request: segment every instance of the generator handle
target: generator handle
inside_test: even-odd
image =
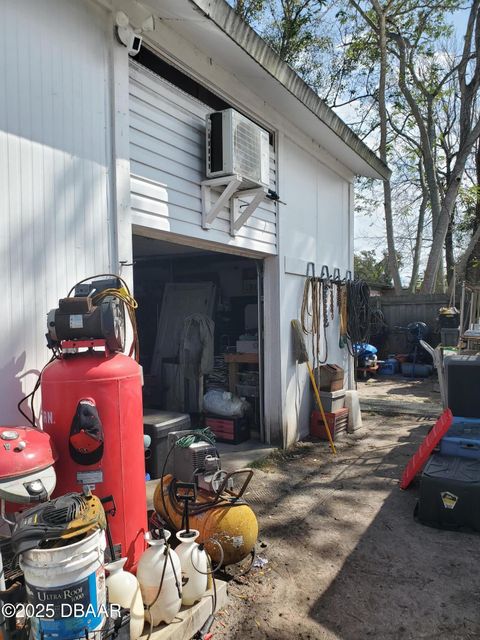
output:
[[[227,473],[224,478],[222,484],[217,493],[219,495],[223,493],[225,489],[230,478],[236,475],[247,475],[241,487],[237,493],[229,491],[229,495],[236,500],[240,499],[244,493],[253,476],[254,472],[252,468],[243,468]]]

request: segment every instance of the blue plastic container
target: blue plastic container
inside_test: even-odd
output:
[[[404,362],[401,366],[402,375],[406,377],[423,378],[428,377],[433,373],[433,369],[432,365],[417,363]]]
[[[446,437],[457,437],[471,439],[480,439],[480,418],[453,417],[452,425],[447,432]]]
[[[480,460],[480,437],[477,439],[471,439],[460,437],[455,437],[445,436],[440,443],[440,454],[443,456],[455,456],[459,457]]]
[[[393,358],[387,358],[384,362],[380,364],[379,374],[384,375],[393,375],[399,372],[399,363],[397,359]]]
[[[452,425],[445,436],[442,439],[440,443],[440,454],[446,456],[454,456],[473,459],[480,459],[480,418],[467,418],[458,416],[453,418]]]

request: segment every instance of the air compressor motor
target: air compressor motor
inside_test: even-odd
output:
[[[172,472],[175,479],[180,482],[194,482],[198,488],[215,494],[220,488],[228,473],[221,469],[221,461],[216,446],[211,442],[202,440],[193,441],[186,446],[178,446],[180,442],[195,434],[194,430],[186,431],[171,432],[168,436],[168,449],[172,450],[173,456]],[[227,488],[232,488],[231,483]]]
[[[107,346],[111,352],[123,351],[125,344],[125,316],[124,305],[121,300],[113,295],[106,295],[107,291],[121,289],[121,283],[116,277],[106,279],[95,279],[87,283],[81,283],[75,286],[73,296],[68,296],[59,300],[58,308],[53,309],[48,313],[47,322],[48,331],[47,336],[47,343],[50,348],[59,347],[62,341],[80,341],[101,339],[106,341]]]

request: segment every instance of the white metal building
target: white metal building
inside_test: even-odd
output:
[[[0,236],[0,271],[3,275],[2,337],[0,347],[0,403],[2,424],[22,424],[15,405],[32,387],[48,356],[44,340],[46,313],[80,279],[97,273],[116,272],[133,283],[133,237],[175,243],[183,252],[190,249],[233,254],[262,261],[264,297],[264,441],[287,444],[308,432],[309,396],[306,368],[297,366],[291,354],[290,319],[298,317],[308,263],[345,271],[353,268],[353,180],[357,174],[382,179],[389,170],[248,26],[221,0],[0,0],[0,38],[3,45],[0,61],[0,209],[2,217]],[[270,135],[270,186],[285,204],[265,199],[246,222],[233,232],[228,203],[207,229],[202,223],[201,181],[205,180],[205,117],[215,102],[234,108],[264,128]],[[156,28],[144,34],[141,56],[131,58],[115,34],[116,14],[121,9],[136,28],[153,14]],[[338,327],[331,326],[331,360],[349,369],[347,352],[338,348]]]

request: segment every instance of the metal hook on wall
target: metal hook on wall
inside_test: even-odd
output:
[[[338,268],[334,268],[332,277],[333,281],[338,283],[339,282],[341,281],[340,269]]]
[[[309,278],[310,276],[310,270],[311,272],[311,277],[314,278],[315,278],[315,263],[313,262],[308,262],[307,264],[307,268],[306,277]]]
[[[322,265],[321,273],[320,278],[322,280],[330,280],[330,276],[329,269],[327,265]]]
[[[345,281],[351,281],[352,279],[352,274],[351,270],[347,270],[346,273],[345,277]]]

